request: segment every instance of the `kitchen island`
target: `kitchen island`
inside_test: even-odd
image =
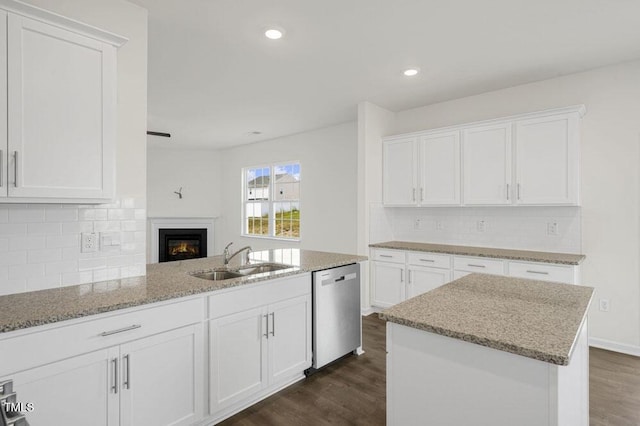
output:
[[[492,275],[472,274],[404,302],[380,313],[381,318],[387,320],[387,425],[451,425],[588,426],[588,339],[586,314],[593,294],[593,288]]]

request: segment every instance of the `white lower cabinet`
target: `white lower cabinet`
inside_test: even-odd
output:
[[[311,366],[311,279],[309,273],[298,277],[285,278],[247,288],[238,288],[223,294],[210,296],[209,305],[210,318],[209,325],[209,395],[210,415],[215,422],[221,420],[267,396],[274,391],[304,377],[303,372]]]
[[[408,279],[406,289],[406,298],[411,298],[436,288],[451,281],[451,274],[449,270],[409,265],[407,268],[408,272]]]
[[[12,380],[20,402],[33,402],[33,411],[26,414],[30,426],[64,425],[69,426],[103,425],[107,426],[190,425],[201,420],[204,414],[204,343],[203,318],[204,308],[202,299],[193,299],[117,314],[110,313],[91,320],[82,319],[54,324],[41,331],[21,330],[7,336],[0,336],[0,352],[4,361],[0,367],[0,380]]]
[[[578,284],[580,279],[580,267],[576,265],[564,265],[539,262],[528,262],[494,258],[465,256],[404,250],[371,248],[371,305],[380,308],[390,307],[405,300],[434,289],[453,280],[456,280],[472,273],[500,275],[571,284]]]
[[[373,288],[372,295],[372,305],[382,307],[389,307],[404,300],[405,299],[404,282],[404,272],[405,268],[404,264],[400,264],[375,261],[371,263]]]

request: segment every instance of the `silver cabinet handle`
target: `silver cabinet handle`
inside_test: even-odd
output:
[[[466,266],[473,267],[486,268],[486,266],[484,265],[473,264],[469,264]]]
[[[14,151],[13,155],[14,159],[14,187],[18,187],[18,182],[17,178],[18,174],[18,151]]]
[[[271,314],[272,319],[271,324],[271,334],[274,338],[275,336],[275,314],[273,311]]]
[[[404,282],[404,270],[402,269],[400,269],[401,274],[400,275],[400,281],[401,283]]]
[[[411,284],[412,282],[412,271],[410,270],[408,270],[408,284]]]
[[[431,259],[426,259],[420,258],[419,260],[421,261],[433,263],[436,261]]]
[[[424,188],[421,187],[420,190],[420,201],[424,201]]]
[[[413,188],[412,191],[412,201],[414,201],[415,203],[416,199],[416,188]]]
[[[3,150],[0,150],[0,187],[4,186],[3,185],[3,177],[4,173],[3,162]]]
[[[517,199],[520,200],[521,198],[521,186],[519,182],[517,185]]]
[[[123,357],[123,362],[126,361],[125,368],[125,376],[123,380],[123,387],[127,389],[130,389],[131,384],[130,377],[130,354],[128,354]]]
[[[391,258],[394,256],[390,255],[385,255],[381,254],[378,256],[386,258]]]
[[[543,271],[526,270],[527,273],[539,274],[544,275],[549,275],[549,272]]]
[[[119,329],[100,333],[100,336],[104,337],[119,333],[128,331],[140,328],[143,326],[141,325],[135,324],[130,326]]]
[[[114,393],[118,394],[118,360],[117,358],[113,358],[111,362],[112,362],[113,372],[113,380],[111,389]]]
[[[269,337],[269,321],[268,316],[267,314],[263,315],[263,316],[266,322],[265,332],[266,333],[262,335],[268,339]]]
[[[507,182],[506,187],[506,196],[507,202],[510,198],[510,186]]]

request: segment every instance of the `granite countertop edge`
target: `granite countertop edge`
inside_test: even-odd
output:
[[[553,364],[561,366],[568,366],[575,340],[571,350],[568,355],[546,353],[542,351],[510,344],[502,341],[480,337],[475,335],[439,327],[431,326],[427,324],[414,322],[401,317],[386,314],[381,311],[379,318],[386,321],[448,337],[502,351]]]
[[[24,302],[26,297],[34,298],[34,303],[26,303],[31,306],[32,313],[27,312],[20,319],[20,312],[8,319],[0,317],[0,334],[44,325],[132,308],[169,300],[209,293],[297,275],[366,261],[367,257],[363,256],[323,252],[304,251],[311,256],[318,255],[322,257],[331,256],[333,260],[327,261],[320,261],[311,265],[305,265],[295,266],[294,270],[250,277],[243,277],[217,281],[210,281],[197,278],[189,277],[192,285],[145,297],[124,301],[120,300],[113,303],[103,302],[97,306],[90,306],[91,301],[83,301],[82,296],[78,296],[80,289],[95,286],[107,287],[112,286],[119,288],[130,284],[134,291],[142,287],[154,286],[154,281],[159,279],[151,275],[103,281],[45,290],[0,296],[0,316],[4,307],[10,306],[12,301],[19,299]],[[76,297],[63,297],[63,303],[67,303],[69,307],[68,311],[61,311],[43,315],[37,315],[38,309],[34,305],[45,303],[49,298],[54,301],[58,301],[57,296],[62,292],[68,293]],[[174,273],[173,280],[182,278],[186,280],[189,273],[194,271],[212,269],[212,267],[194,267],[188,272],[181,271]],[[109,298],[108,291],[97,296]],[[154,264],[152,268],[163,268],[162,264]],[[203,259],[194,259],[198,261]]]
[[[389,242],[373,243],[368,246],[372,248],[380,248],[413,251],[419,251],[444,254],[490,258],[495,258],[513,260],[536,262],[553,264],[570,265],[574,266],[578,265],[585,259],[585,255],[581,254],[560,253],[498,248],[471,246],[465,246],[441,244],[398,241],[387,241]]]

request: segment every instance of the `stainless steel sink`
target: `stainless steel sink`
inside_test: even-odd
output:
[[[210,271],[200,272],[192,274],[194,277],[211,280],[217,281],[218,280],[223,280],[241,277],[245,276],[244,275],[236,272],[224,270],[218,271]]]
[[[191,275],[198,278],[217,281],[243,277],[248,277],[253,275],[273,272],[293,268],[293,266],[284,264],[274,263],[261,263],[263,264],[246,265],[239,268],[235,268],[231,270],[223,269],[206,271],[202,271],[191,273]]]
[[[267,264],[263,264],[251,265],[240,268],[238,272],[244,275],[251,275],[255,274],[266,273],[281,270],[291,268],[292,266],[284,264],[269,263]]]

